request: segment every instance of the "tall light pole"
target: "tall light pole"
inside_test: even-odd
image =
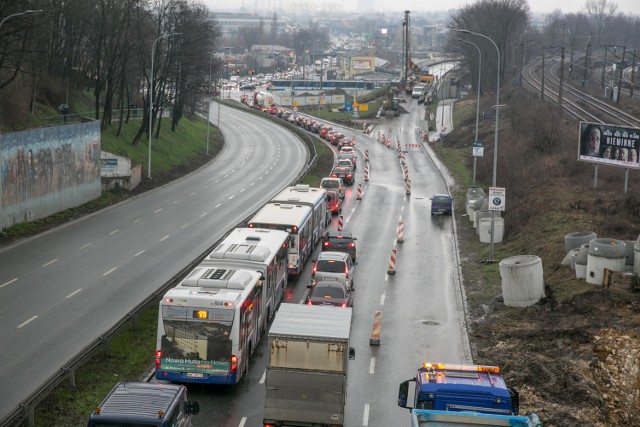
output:
[[[499,108],[500,104],[499,100],[500,90],[500,52],[498,46],[492,39],[485,35],[462,29],[452,29],[452,31],[460,32],[464,34],[469,34],[483,37],[492,43],[496,50],[497,56],[497,74],[496,97],[495,127],[494,138],[493,169],[492,186],[496,188],[497,163],[498,141],[499,117]],[[494,233],[495,219],[495,211],[492,209],[491,222],[490,249],[489,260],[487,261],[493,262]]]
[[[478,73],[477,94],[477,109],[476,114],[475,135],[475,142],[479,141],[478,140],[479,117],[480,97],[481,75],[481,51],[479,47],[474,43],[463,39],[457,38],[456,40],[473,45],[477,49],[479,57]],[[476,172],[477,156],[473,155],[473,177],[472,186],[475,187],[476,179]]]
[[[172,36],[182,34],[180,33],[169,33],[156,38],[152,46],[151,64],[150,77],[150,82],[149,97],[150,101],[149,106],[149,115],[148,156],[148,174],[147,178],[151,180],[151,161],[152,139],[152,128],[153,106],[153,96],[154,74],[154,56],[156,43],[163,38],[167,38]]]
[[[206,149],[206,154],[208,157],[209,153],[210,128],[210,112],[212,100],[210,91],[212,90],[211,85],[212,81],[211,78],[212,62],[214,57],[211,53],[210,58],[208,89],[209,93],[208,99],[208,103],[207,126]]]
[[[4,233],[3,232],[3,215],[2,211],[3,199],[2,195],[3,191],[2,186],[2,181],[1,177],[2,173],[1,167],[2,163],[2,150],[1,139],[0,141],[0,234]],[[19,16],[21,15],[34,13],[38,12],[42,12],[42,10],[27,10],[22,12],[12,14],[7,16],[0,21],[0,28],[8,20],[13,17]]]

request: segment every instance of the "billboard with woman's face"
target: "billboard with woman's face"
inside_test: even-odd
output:
[[[640,129],[595,123],[581,122],[579,127],[580,137],[578,160],[623,167],[628,168],[640,168],[638,158],[640,147]]]

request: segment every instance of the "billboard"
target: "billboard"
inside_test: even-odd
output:
[[[640,148],[640,129],[595,123],[585,122],[580,122],[579,128],[580,140],[579,145],[578,160],[621,167],[639,169],[640,165],[638,161],[638,156]]]
[[[372,65],[372,60],[357,59],[353,59],[352,62],[352,66],[353,70],[372,70],[371,63]]]

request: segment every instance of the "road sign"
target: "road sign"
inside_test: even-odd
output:
[[[368,104],[359,104],[359,111],[368,111]]]
[[[358,102],[356,101],[353,102],[353,107],[356,108],[359,106]]]
[[[505,188],[501,187],[489,187],[489,211],[505,211],[505,204],[506,192]]]
[[[326,100],[324,95],[322,95],[321,94],[319,103],[322,104],[326,104]]]
[[[345,103],[344,106],[344,111],[347,112],[351,112],[353,109],[353,107],[351,103]]]
[[[483,155],[484,147],[484,143],[481,141],[474,141],[472,151],[472,155],[475,157],[482,157]]]
[[[298,107],[299,105],[297,101],[294,101],[293,104],[294,107]]]

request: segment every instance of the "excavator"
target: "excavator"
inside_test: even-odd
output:
[[[429,67],[423,67],[421,68],[410,59],[410,65],[415,77],[414,78],[418,80],[422,83],[426,83],[431,84],[434,80],[434,75],[430,73]]]
[[[381,115],[388,116],[399,116],[400,112],[400,100],[397,95],[397,91],[398,89],[394,87],[390,87],[388,92],[387,99],[383,101]]]

